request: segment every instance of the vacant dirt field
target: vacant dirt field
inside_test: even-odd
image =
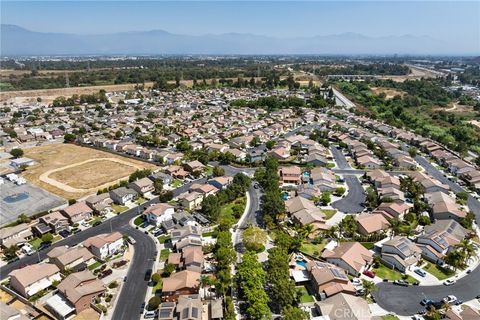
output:
[[[375,95],[380,95],[378,94],[383,93],[386,95],[386,99],[392,99],[395,95],[404,96],[405,94],[405,92],[394,89],[381,87],[372,87],[371,90]]]
[[[67,199],[73,198],[77,199],[90,194],[95,193],[98,189],[107,187],[128,176],[137,169],[149,168],[152,169],[156,167],[155,165],[134,160],[101,151],[69,144],[57,144],[32,148],[24,150],[25,156],[34,159],[38,164],[28,168],[22,175],[31,182],[51,192]]]

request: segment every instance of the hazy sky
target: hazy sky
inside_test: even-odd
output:
[[[237,32],[282,37],[323,35],[354,32],[370,36],[402,35],[406,34],[424,35],[443,40],[449,44],[463,46],[469,43],[480,43],[480,2],[436,1],[358,1],[216,1],[212,2],[200,1],[189,2],[185,1],[168,2],[164,1],[133,2],[127,1],[54,1],[50,2],[38,1],[1,1],[1,23],[14,24],[33,30],[45,32],[90,33],[107,33],[125,31],[160,29],[175,33],[196,35],[200,34]]]

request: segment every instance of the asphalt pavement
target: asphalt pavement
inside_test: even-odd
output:
[[[153,239],[146,234],[130,226],[128,222],[142,212],[145,207],[159,202],[158,197],[144,203],[140,206],[130,209],[110,219],[95,227],[90,228],[61,240],[53,244],[49,249],[43,250],[31,256],[27,256],[15,262],[6,265],[0,268],[0,279],[6,278],[10,272],[24,265],[38,263],[39,259],[44,260],[48,251],[55,247],[68,245],[70,247],[74,246],[93,236],[104,233],[108,233],[117,231],[130,236],[136,241],[134,255],[127,276],[127,280],[124,284],[116,304],[112,319],[139,319],[141,315],[140,312],[140,306],[144,301],[149,282],[144,281],[144,277],[145,271],[153,266],[156,247]],[[192,183],[203,183],[207,181],[206,177],[190,182],[180,187],[173,190],[174,196],[177,196],[187,191]]]
[[[248,210],[244,219],[241,219],[241,222],[237,225],[237,229],[234,240],[234,249],[239,253],[244,253],[244,248],[241,236],[243,230],[250,225],[262,227],[263,223],[261,213],[261,208],[260,208],[262,193],[260,189],[254,189],[255,180],[246,192],[248,192],[250,201]]]
[[[419,286],[403,287],[395,286],[390,283],[381,283],[377,285],[377,289],[373,294],[379,306],[388,311],[396,313],[400,315],[412,315],[425,308],[418,303],[425,298],[435,301],[438,301],[448,295],[454,295],[459,299],[466,301],[474,299],[478,295],[480,295],[480,269],[478,266],[469,274],[458,280],[456,284],[449,286],[440,285],[436,286]],[[421,156],[416,155],[415,159],[425,170],[429,174],[438,180],[450,186],[453,192],[457,192],[466,191],[456,183],[447,179],[443,173],[432,165],[428,160]],[[468,197],[468,207],[476,216],[477,225],[480,221],[480,202],[471,196]]]

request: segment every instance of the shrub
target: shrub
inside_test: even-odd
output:
[[[116,281],[111,282],[108,286],[108,288],[112,289],[118,287],[118,282]]]
[[[161,301],[160,297],[156,296],[155,296],[151,298],[150,299],[148,302],[148,306],[147,306],[149,311],[158,309],[159,305],[160,305]]]

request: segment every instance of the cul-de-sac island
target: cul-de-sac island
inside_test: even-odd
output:
[[[161,31],[52,33],[35,31],[12,24],[1,24],[2,48],[0,77],[0,320],[48,319],[271,320],[404,320],[480,320],[480,51],[446,50],[427,36],[369,37],[350,33],[313,37],[284,38],[231,33],[188,36]],[[5,22],[13,22],[19,3],[6,5]],[[234,2],[217,4],[197,2],[198,6],[234,6]],[[147,6],[163,7],[184,5],[158,2]],[[72,2],[72,6],[97,6],[101,4]],[[301,6],[327,6],[327,2],[296,5]],[[297,2],[279,2],[280,8]],[[480,50],[479,36],[472,46]],[[236,3],[242,16],[243,4]]]

